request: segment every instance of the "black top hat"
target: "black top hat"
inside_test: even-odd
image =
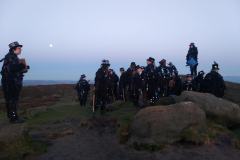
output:
[[[131,65],[132,66],[136,66],[136,63],[135,62],[131,62],[130,66]]]
[[[159,61],[160,64],[166,63],[166,60],[165,59],[161,59],[163,60]]]
[[[141,69],[141,67],[142,66],[138,65],[137,64],[136,69]]]
[[[150,57],[146,60],[151,62],[154,63],[155,61],[155,59],[151,57]]]
[[[13,42],[8,45],[10,49],[18,47],[23,47],[23,45],[21,45],[16,41],[14,42]]]
[[[102,65],[105,65],[110,66],[109,60],[104,60],[106,59],[102,60]]]
[[[82,73],[81,78],[86,78],[86,76],[87,75],[83,74]]]
[[[191,42],[189,46],[195,46],[195,43],[192,42],[192,44]]]
[[[217,62],[216,64],[215,60],[213,65],[212,63],[212,70],[219,70],[219,66]]]
[[[126,70],[122,67],[121,66],[120,71],[124,72]]]
[[[204,75],[205,73],[203,70],[201,71],[200,72],[199,70],[198,75]]]

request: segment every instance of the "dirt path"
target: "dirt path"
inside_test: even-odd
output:
[[[160,151],[156,152],[137,151],[131,148],[126,145],[120,145],[117,138],[115,133],[116,129],[114,125],[110,126],[106,126],[100,123],[93,126],[89,128],[85,127],[80,127],[77,121],[67,128],[73,131],[73,134],[58,138],[51,141],[52,145],[49,147],[48,152],[44,154],[37,158],[39,160],[189,160],[187,159],[196,160],[239,160],[240,155],[240,151],[233,148],[225,142],[217,144],[205,146],[194,146],[188,145],[170,146]]]

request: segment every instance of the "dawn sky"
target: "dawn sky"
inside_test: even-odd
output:
[[[199,50],[199,70],[203,69],[208,72],[214,60],[218,62],[223,75],[240,75],[240,4],[240,0],[127,0],[15,0],[0,0],[0,53],[1,59],[8,51],[8,44],[13,41],[18,41],[24,45],[22,57],[26,58],[31,68],[30,72],[26,75],[26,79],[37,80],[75,80],[79,78],[80,74],[85,73],[91,80],[100,65],[101,59],[109,59],[111,63],[111,67],[118,73],[119,67],[128,67],[131,61],[135,61],[137,64],[146,65],[146,59],[150,56],[154,57],[158,61],[164,58],[174,63],[182,74],[187,74],[189,70],[185,65],[185,57],[188,50],[188,44],[194,41]]]

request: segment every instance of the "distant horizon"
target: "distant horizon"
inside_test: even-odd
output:
[[[78,79],[59,79],[61,80],[55,79],[24,79],[24,81],[78,81],[80,77],[80,75]],[[240,77],[240,75],[234,75],[236,76],[232,75],[226,75],[228,76],[223,76],[223,78],[226,77]],[[93,79],[85,78],[88,80],[94,80],[94,77]],[[119,73],[118,76],[120,76]]]
[[[68,81],[72,82],[76,82],[80,79],[76,79],[74,80],[75,79],[63,80],[58,80],[54,79],[56,80],[52,79],[47,80],[45,79],[46,80],[42,79],[43,80],[39,79],[24,79],[24,81],[50,81],[65,82],[63,81],[68,82]],[[240,83],[240,76],[223,76],[223,77],[225,81],[236,82]],[[88,78],[86,79],[94,82],[94,79],[90,79]]]

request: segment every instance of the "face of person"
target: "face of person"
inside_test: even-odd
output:
[[[147,61],[147,65],[152,64],[152,62],[147,60],[146,63]]]
[[[137,71],[138,74],[141,74],[142,73],[142,69],[140,68],[138,68]]]
[[[108,71],[110,67],[109,65],[104,65],[104,66]]]
[[[14,51],[14,54],[19,55],[21,54],[22,50],[22,48],[21,47],[17,47]]]

